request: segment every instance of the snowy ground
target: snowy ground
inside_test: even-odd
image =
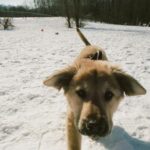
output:
[[[62,90],[59,94],[56,90],[47,88],[42,85],[42,80],[54,71],[72,62],[84,46],[74,29],[67,29],[65,26],[65,19],[61,18],[30,18],[25,19],[15,19],[14,23],[16,27],[14,30],[6,31],[0,30],[0,150],[66,150],[65,133],[66,102]],[[100,46],[105,49],[108,56],[111,61],[119,64],[128,72],[139,80],[147,90],[147,95],[139,97],[126,97],[120,106],[114,117],[114,122],[115,126],[111,135],[95,143],[85,136],[82,144],[83,150],[150,150],[150,81],[150,28],[146,27],[142,27],[126,26],[103,24],[88,22],[82,30],[91,42],[92,43]],[[44,32],[40,31],[44,28]],[[59,34],[54,34],[59,31]]]

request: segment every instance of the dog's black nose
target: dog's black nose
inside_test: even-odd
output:
[[[85,124],[85,126],[87,130],[88,131],[92,133],[97,132],[97,120],[93,119],[88,120]]]
[[[98,119],[89,119],[85,121],[84,122],[83,127],[81,133],[86,135],[90,135],[88,136],[92,135],[103,136],[107,134],[109,127],[108,129],[108,125],[106,119],[102,118]]]

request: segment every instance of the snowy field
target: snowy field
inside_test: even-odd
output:
[[[0,150],[66,150],[65,131],[66,101],[62,91],[58,92],[54,89],[46,88],[42,83],[43,79],[55,71],[72,62],[84,46],[74,29],[69,29],[65,27],[65,18],[23,18],[21,19],[14,19],[14,24],[17,28],[8,31],[0,30]],[[96,142],[92,141],[87,137],[83,137],[82,150],[150,150],[150,28],[146,27],[125,26],[87,22],[85,28],[81,30],[88,38],[91,43],[98,45],[105,49],[109,60],[118,64],[126,71],[138,79],[143,86],[147,89],[147,93],[145,96],[133,97],[127,97],[124,99],[114,117],[114,128],[111,135]],[[41,29],[45,30],[42,33]]]

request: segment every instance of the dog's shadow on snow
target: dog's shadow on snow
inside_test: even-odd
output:
[[[106,149],[111,150],[150,150],[150,142],[147,142],[134,138],[127,133],[124,129],[118,126],[115,126],[112,131],[112,133],[108,136],[97,141],[100,143],[104,145]]]

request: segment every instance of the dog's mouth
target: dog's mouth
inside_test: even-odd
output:
[[[110,133],[108,133],[102,136],[97,135],[93,135],[89,136],[93,141],[97,141],[104,137],[108,136]]]
[[[96,134],[91,134],[83,133],[80,131],[79,131],[82,135],[87,136],[94,141],[96,141],[100,140],[100,139],[105,137],[111,134],[111,130],[109,131],[108,131],[102,134],[101,132]]]
[[[83,130],[79,130],[79,132],[83,135],[88,136],[93,139],[97,139],[101,137],[104,137],[110,134],[112,132],[110,131],[105,131],[107,130],[102,131],[94,132],[96,133],[88,132]]]

